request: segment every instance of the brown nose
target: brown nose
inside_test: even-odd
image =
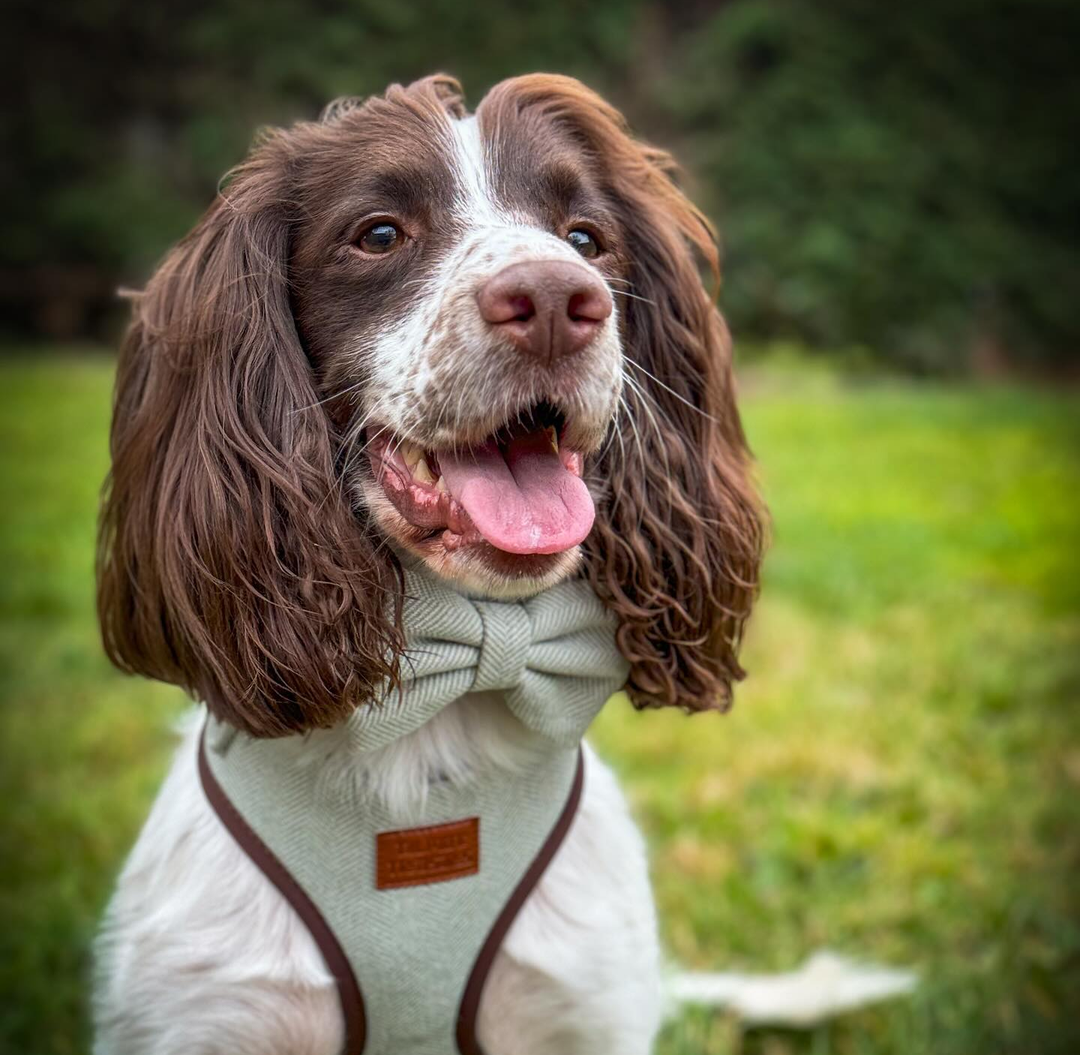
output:
[[[584,265],[567,261],[542,260],[518,263],[507,267],[485,283],[476,295],[482,318],[508,336],[519,350],[547,362],[580,352],[591,342],[612,310],[611,296],[598,275]]]

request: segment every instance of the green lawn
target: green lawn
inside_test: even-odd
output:
[[[744,377],[744,409],[773,516],[775,540],[745,658],[750,674],[729,717],[644,714],[613,704],[599,722],[593,741],[620,770],[649,841],[666,946],[678,962],[703,968],[788,969],[818,946],[919,969],[924,981],[916,998],[847,1016],[811,1034],[746,1029],[720,1015],[690,1014],[667,1028],[658,1055],[879,1053],[980,1055],[1080,1050],[1080,578],[1080,395],[1005,388],[953,388],[865,379],[845,384],[827,370],[776,361]],[[105,358],[55,355],[0,362],[0,484],[2,488],[0,670],[0,1051],[36,1055],[86,1052],[87,948],[107,892],[161,777],[181,699],[170,689],[120,677],[100,655],[92,613],[92,559],[96,494],[104,474],[111,366]]]

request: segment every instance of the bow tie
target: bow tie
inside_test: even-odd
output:
[[[615,617],[607,611],[584,580],[565,581],[529,599],[507,602],[469,599],[423,568],[406,569],[403,620],[407,648],[402,660],[402,690],[390,693],[382,702],[359,707],[347,721],[348,734],[356,751],[370,751],[381,747],[419,727],[450,703],[468,692],[503,690],[508,708],[530,729],[562,746],[576,745],[609,696],[623,687],[630,667],[615,645]]]

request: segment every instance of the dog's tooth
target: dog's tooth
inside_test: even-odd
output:
[[[411,471],[415,473],[415,469],[419,459],[423,457],[423,453],[421,449],[412,443],[406,441],[401,444],[400,452],[403,459]]]
[[[441,474],[436,481],[435,486],[437,490],[443,493],[447,493],[448,489],[443,476]]]
[[[552,449],[557,454],[559,450],[557,430],[554,426],[549,426],[546,430],[548,434]]]
[[[421,453],[415,465],[412,469],[414,479],[425,484],[435,484],[435,478],[430,469],[425,456]]]

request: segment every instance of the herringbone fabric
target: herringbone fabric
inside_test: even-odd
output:
[[[418,569],[407,570],[404,621],[407,643],[403,692],[392,694],[380,705],[358,709],[348,722],[349,735],[356,750],[375,750],[420,726],[449,703],[470,691],[503,690],[510,710],[528,727],[563,746],[578,744],[603,701],[624,684],[629,667],[614,645],[614,619],[583,580],[566,581],[530,599],[513,602],[477,601],[461,595],[431,573]]]
[[[542,846],[567,799],[576,767],[577,745],[610,694],[623,686],[628,668],[614,644],[614,622],[584,581],[565,582],[533,598],[512,603],[467,599],[425,570],[406,571],[405,627],[407,642],[403,690],[359,709],[338,729],[316,733],[326,750],[316,756],[304,736],[260,741],[211,719],[207,733],[208,763],[228,798],[314,902],[341,943],[363,995],[368,1017],[366,1055],[454,1055],[454,1023],[467,978],[493,922]],[[459,785],[432,777],[422,807],[407,817],[394,815],[358,781],[342,779],[341,762],[354,752],[371,752],[418,728],[454,700],[473,691],[496,691],[524,726],[531,762],[513,771],[490,766]],[[376,890],[376,833],[406,827],[437,825],[470,817],[480,817],[480,871],[477,875],[399,889]]]

